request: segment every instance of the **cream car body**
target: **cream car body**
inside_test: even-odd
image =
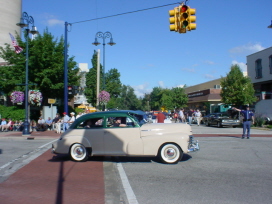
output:
[[[161,160],[166,163],[177,163],[182,157],[183,153],[186,153],[199,150],[198,142],[194,141],[190,125],[179,123],[171,123],[167,124],[157,123],[145,123],[144,115],[142,112],[132,111],[111,111],[109,112],[105,112],[93,113],[82,116],[74,122],[74,123],[66,132],[62,134],[60,138],[52,147],[52,152],[58,154],[69,154],[75,161],[84,161],[88,159],[88,156],[100,155],[117,156],[160,156]],[[117,127],[110,123],[117,118],[121,118],[127,126],[125,127]],[[85,125],[89,120],[93,124],[91,128],[86,128]],[[100,120],[101,124],[95,125]]]

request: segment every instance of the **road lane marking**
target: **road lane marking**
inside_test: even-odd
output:
[[[120,177],[122,182],[123,187],[125,191],[127,198],[129,204],[138,204],[138,202],[134,193],[129,182],[125,172],[121,163],[117,163],[117,168],[119,172]]]

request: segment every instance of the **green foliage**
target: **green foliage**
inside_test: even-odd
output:
[[[123,110],[137,110],[141,108],[141,104],[139,100],[135,94],[133,88],[129,86],[123,85],[121,90],[120,97],[119,97],[115,100],[116,108],[118,107],[118,109]]]
[[[159,110],[163,107],[167,110],[172,110],[176,108],[180,108],[185,107],[187,106],[188,98],[183,88],[177,87],[170,89],[164,89],[160,87],[154,87],[151,93],[150,94],[150,100],[151,110]]]
[[[54,36],[46,29],[43,34],[36,36],[34,40],[29,39],[29,58],[28,69],[29,89],[41,90],[44,98],[63,98],[64,78],[64,74],[63,70],[64,64],[63,56],[64,44],[64,40],[62,36],[59,40],[54,38]],[[20,47],[24,49],[23,53],[17,54],[11,49],[9,44],[5,44],[6,48],[0,47],[0,55],[4,60],[8,62],[8,66],[1,66],[0,69],[1,78],[6,80],[0,80],[0,86],[6,95],[15,90],[24,90],[24,86],[18,86],[17,84],[25,84],[25,60],[26,42],[23,42],[18,35],[16,37]],[[69,84],[78,85],[80,77],[77,74],[79,70],[76,66],[76,63],[73,56],[68,59],[68,78]],[[48,102],[45,99],[44,102]]]
[[[25,112],[24,109],[21,108],[16,106],[12,106],[8,107],[0,105],[0,110],[1,118],[5,118],[7,119],[11,118],[13,121],[18,120],[24,120],[25,116]]]
[[[262,116],[264,115],[259,114],[255,114],[254,119],[254,123],[255,121],[254,126],[259,127],[263,127],[263,126],[265,123],[265,117]]]
[[[222,89],[220,95],[222,97],[221,101],[226,104],[229,105],[234,105],[238,106],[238,107],[242,105],[251,104],[256,101],[256,97],[254,95],[255,92],[253,86],[249,77],[243,76],[243,74],[238,65],[233,65],[230,71],[225,78],[222,77],[221,81],[221,85]]]
[[[86,87],[84,93],[85,94],[87,99],[88,99],[88,103],[92,104],[94,106],[96,105],[96,101],[97,95],[96,91],[97,89],[97,53],[95,50],[92,59],[92,68],[90,68],[88,73],[86,75]],[[105,74],[105,92],[106,90],[110,94],[111,98],[115,98],[119,97],[121,91],[121,87],[122,85],[120,79],[120,74],[117,69],[113,68],[115,69],[111,69],[106,73]],[[100,92],[103,88],[102,86],[103,82],[103,70],[101,64],[100,67]]]

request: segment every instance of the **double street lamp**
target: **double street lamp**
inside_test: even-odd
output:
[[[30,16],[25,12],[23,12],[23,14],[19,23],[15,24],[18,26],[22,28],[26,27],[25,30],[26,47],[26,60],[25,67],[26,71],[25,76],[25,114],[25,119],[24,124],[23,135],[29,135],[30,133],[29,129],[28,108],[28,97],[29,93],[28,88],[28,71],[29,49],[28,43],[29,33],[30,33],[33,35],[38,33],[37,29],[34,25],[34,20],[32,16]],[[31,24],[33,25],[31,31],[29,28],[29,24]],[[26,24],[25,22],[26,20]]]
[[[106,33],[101,32],[97,32],[95,36],[95,42],[91,44],[98,46],[100,44],[97,39],[98,38],[102,38],[103,40],[103,90],[105,90],[105,40],[106,38],[110,38],[110,43],[109,41],[108,45],[112,46],[116,44],[116,43],[113,42],[112,34],[109,32],[104,32]]]

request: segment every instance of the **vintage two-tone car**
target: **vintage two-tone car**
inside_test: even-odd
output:
[[[124,111],[119,111],[97,112],[84,115],[80,117],[71,125],[67,131],[63,133],[56,143],[52,144],[52,153],[57,154],[69,154],[74,161],[87,161],[90,156],[158,156],[162,162],[172,164],[176,163],[180,161],[184,153],[187,153],[199,150],[198,142],[194,140],[190,125],[179,123],[170,123],[166,124],[160,123],[147,123],[144,112],[140,111],[133,111],[128,110]]]

